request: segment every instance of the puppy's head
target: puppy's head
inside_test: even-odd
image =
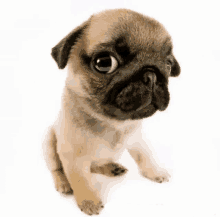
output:
[[[160,23],[153,19],[129,10],[119,9],[117,10],[108,10],[91,17],[91,18],[79,27],[74,30],[56,45],[52,50],[52,55],[57,63],[59,68],[62,69],[68,64],[69,68],[69,80],[68,84],[73,91],[78,94],[82,93],[84,99],[87,103],[95,112],[111,118],[119,120],[134,119],[139,119],[151,116],[158,110],[162,111],[166,109],[169,103],[168,80],[170,76],[178,76],[180,73],[180,68],[178,63],[172,53],[172,44],[170,35]]]

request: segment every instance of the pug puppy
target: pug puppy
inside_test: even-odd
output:
[[[104,11],[95,15],[71,32],[52,49],[52,56],[61,70],[68,66],[68,74],[62,100],[62,105],[57,120],[49,129],[45,142],[45,153],[48,165],[53,177],[58,192],[67,193],[74,191],[74,195],[79,208],[88,215],[99,214],[103,206],[99,193],[94,187],[91,181],[92,174],[97,173],[112,177],[121,176],[127,172],[126,168],[116,162],[123,150],[127,149],[138,165],[143,176],[159,183],[169,180],[169,174],[164,170],[159,168],[142,138],[141,131],[141,124],[142,120],[151,116],[158,111],[164,111],[169,103],[168,81],[170,76],[178,76],[180,72],[180,67],[172,52],[172,43],[170,35],[158,21],[133,11],[124,9]]]

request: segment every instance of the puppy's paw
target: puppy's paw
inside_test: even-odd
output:
[[[85,214],[91,215],[96,214],[97,216],[103,207],[104,209],[104,207],[101,201],[99,201],[99,202],[95,204],[95,202],[91,200],[83,200],[80,205],[78,205],[82,212],[87,213]]]
[[[142,171],[142,175],[147,178],[158,183],[168,182],[170,177],[171,177],[167,171],[160,169],[162,170],[158,170],[149,168],[150,169],[148,169],[144,171]]]
[[[109,177],[113,177],[120,176],[124,175],[127,171],[127,169],[121,165],[117,163],[111,162],[104,164],[100,166],[94,165],[96,164],[92,165],[91,170],[92,173],[97,173],[108,176]]]
[[[111,174],[114,176],[120,176],[124,175],[127,171],[127,169],[120,165],[121,166],[117,166],[111,170]]]
[[[60,192],[61,193],[68,194],[72,194],[73,192],[73,190],[72,190],[70,185],[65,175],[62,171],[53,171],[53,176],[55,184],[55,186],[56,190]]]

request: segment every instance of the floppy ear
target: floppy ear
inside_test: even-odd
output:
[[[175,58],[172,59],[174,59],[174,63],[171,69],[171,76],[175,77],[179,75],[180,73],[180,69],[181,71],[179,64]]]
[[[51,55],[56,62],[59,68],[60,69],[64,69],[67,64],[71,48],[76,42],[79,37],[81,36],[88,25],[88,21],[86,21],[80,26],[75,29],[71,32],[64,38],[54,47],[52,49]]]

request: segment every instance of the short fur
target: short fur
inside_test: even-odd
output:
[[[98,214],[103,207],[99,194],[91,182],[92,173],[99,173],[111,177],[120,176],[127,172],[126,168],[115,162],[122,152],[126,148],[137,163],[143,176],[158,182],[168,181],[169,175],[166,171],[159,168],[142,138],[141,133],[141,120],[154,114],[158,110],[162,111],[166,109],[169,103],[168,80],[170,76],[178,76],[180,72],[180,67],[172,52],[172,44],[170,35],[158,21],[130,10],[119,9],[115,10],[108,10],[92,16],[90,19],[74,30],[57,44],[52,50],[52,56],[61,70],[68,65],[68,74],[62,100],[62,106],[57,119],[49,130],[45,143],[46,156],[49,168],[53,176],[57,190],[64,193],[73,192],[78,205],[82,211],[88,214]],[[100,73],[97,69],[97,57],[102,54],[112,56],[117,60],[118,67],[111,73]]]

